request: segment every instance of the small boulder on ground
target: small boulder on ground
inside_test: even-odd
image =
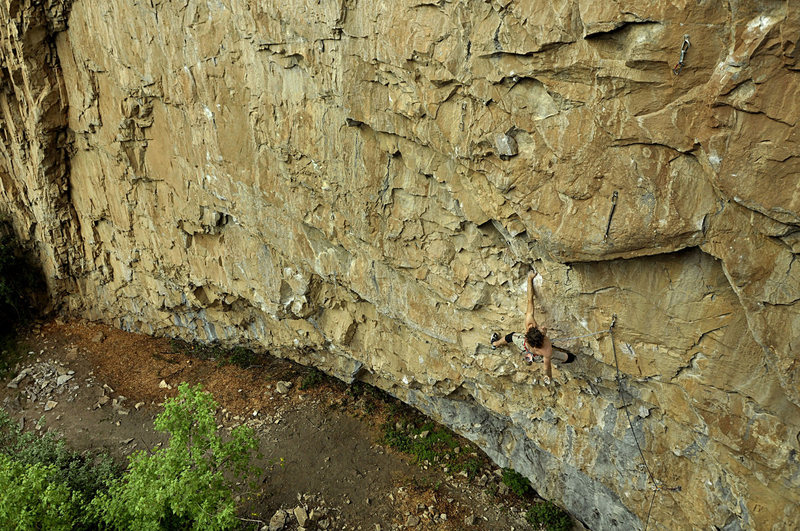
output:
[[[31,368],[25,368],[12,380],[7,384],[7,388],[18,388],[19,383],[31,372]]]
[[[307,512],[305,508],[301,506],[297,506],[293,512],[299,526],[301,527],[305,527],[308,520],[308,516]]]
[[[288,515],[286,511],[279,509],[272,517],[270,520],[268,530],[271,531],[279,531],[285,528]]]

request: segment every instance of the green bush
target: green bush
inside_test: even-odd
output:
[[[88,453],[82,454],[70,450],[63,441],[48,433],[41,437],[32,432],[22,433],[4,411],[0,409],[0,457],[3,469],[0,473],[0,529],[10,528],[7,523],[20,521],[19,529],[42,528],[61,528],[63,524],[72,529],[94,528],[99,523],[85,507],[99,492],[104,492],[117,474],[117,470],[109,456]],[[55,518],[63,513],[64,519]]]
[[[225,443],[217,432],[214,414],[218,406],[209,393],[203,391],[200,385],[193,388],[182,382],[177,397],[166,402],[165,409],[155,420],[155,428],[170,435],[169,445],[151,454],[139,452],[131,456],[129,469],[124,477],[113,482],[107,494],[100,494],[93,502],[93,507],[102,520],[110,526],[122,529],[228,529],[236,524],[232,482],[224,477],[225,471],[241,477],[249,465],[250,453],[258,447],[251,428],[241,425],[232,431],[230,439]]]
[[[4,529],[27,530],[31,529],[68,530],[81,527],[84,517],[85,498],[62,483],[54,482],[52,478],[58,473],[57,466],[41,464],[27,465],[14,460],[6,454],[0,454],[0,528]]]
[[[248,469],[251,453],[258,445],[251,428],[240,426],[233,430],[229,439],[224,441],[217,432],[214,414],[218,406],[211,395],[198,386],[192,388],[182,382],[177,397],[166,402],[164,411],[155,420],[155,428],[170,435],[168,445],[152,453],[138,452],[131,456],[128,470],[120,477],[109,457],[75,453],[50,433],[40,437],[33,433],[22,433],[4,411],[0,410],[0,529],[93,529],[106,527],[118,529],[229,529],[237,524],[232,480],[226,478],[242,476]]]
[[[502,482],[506,485],[519,497],[523,497],[528,493],[533,491],[532,487],[529,481],[526,477],[512,469],[508,468],[504,468],[502,471]]]
[[[40,437],[31,432],[20,435],[13,456],[14,460],[24,465],[33,466],[37,464],[50,464],[54,466],[49,477],[54,482],[65,485],[88,500],[94,498],[97,493],[107,490],[109,483],[118,475],[118,471],[110,457],[105,455],[80,454],[69,449],[63,440],[57,440],[50,432]]]
[[[528,522],[537,529],[544,529],[548,531],[570,531],[572,528],[572,522],[569,514],[559,507],[552,503],[546,501],[534,505],[527,511],[525,517]]]

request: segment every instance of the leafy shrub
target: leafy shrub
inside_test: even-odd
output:
[[[570,531],[572,528],[572,522],[569,514],[559,507],[552,503],[547,501],[533,505],[526,513],[525,518],[536,529],[544,529],[548,531]]]
[[[97,493],[105,491],[117,472],[110,458],[104,455],[82,454],[69,450],[63,440],[58,440],[50,433],[40,437],[33,433],[22,433],[4,411],[0,410],[0,529],[30,529],[34,528],[51,529],[80,529],[96,527],[98,523],[86,509],[88,503]]]
[[[91,500],[98,492],[105,491],[110,483],[118,475],[118,470],[109,456],[102,454],[74,452],[67,447],[65,442],[56,438],[54,434],[50,433],[40,436],[33,432],[22,433],[16,423],[12,421],[5,411],[0,410],[0,455],[4,455],[18,465],[32,468],[41,467],[37,474],[45,471],[48,482],[64,486],[85,500]]]
[[[51,464],[52,468],[48,477],[52,481],[66,486],[71,490],[81,494],[85,499],[90,500],[99,492],[107,490],[108,484],[118,475],[118,470],[109,456],[105,455],[80,454],[69,449],[63,440],[57,440],[50,432],[40,437],[31,432],[20,434],[13,456],[14,460],[24,465],[33,466],[40,464]]]
[[[125,529],[228,529],[236,524],[232,482],[224,477],[225,471],[241,477],[249,465],[250,454],[257,446],[252,429],[242,425],[233,430],[229,441],[224,442],[217,432],[214,414],[218,406],[210,394],[203,391],[200,385],[193,388],[182,382],[177,397],[166,402],[165,409],[155,420],[155,428],[170,435],[169,445],[151,454],[138,452],[131,456],[129,469],[125,476],[113,482],[107,494],[100,494],[93,502],[94,509],[109,526]]]
[[[22,433],[4,411],[0,410],[0,529],[79,529],[105,527],[124,529],[225,529],[234,527],[236,523],[232,484],[224,475],[241,476],[247,470],[251,452],[257,445],[252,429],[242,425],[233,430],[229,440],[223,441],[217,432],[214,414],[218,406],[211,395],[198,386],[192,388],[182,382],[177,397],[166,402],[165,409],[155,420],[155,428],[170,435],[169,445],[153,453],[139,452],[131,456],[128,470],[120,478],[109,457],[75,453],[50,433],[40,437],[33,433]]]
[[[526,477],[512,469],[508,468],[504,468],[502,471],[502,482],[506,485],[519,497],[523,497],[528,493],[533,491],[532,487],[529,481]]]
[[[14,460],[6,454],[0,454],[0,528],[7,529],[26,530],[30,529],[69,530],[75,528],[83,519],[82,511],[85,501],[82,496],[65,485],[51,480],[58,472],[54,465],[41,464],[27,465]]]

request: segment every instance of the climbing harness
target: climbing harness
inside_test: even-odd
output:
[[[671,69],[675,75],[679,75],[684,65],[685,57],[687,51],[690,46],[689,35],[684,35],[684,39],[683,43],[681,47],[680,56],[678,63]]]

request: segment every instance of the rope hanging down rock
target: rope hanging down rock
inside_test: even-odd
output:
[[[625,411],[629,426],[646,471],[649,478],[653,485],[653,494],[649,506],[644,527],[644,531],[648,529],[650,515],[655,499],[657,493],[663,490],[680,491],[680,487],[666,487],[658,480],[654,476],[650,467],[647,462],[632,423],[631,416],[628,408],[628,404],[623,394],[622,382],[623,377],[619,367],[613,332],[616,321],[616,315],[613,315],[611,324],[608,330],[607,330],[611,337],[611,341],[616,371],[616,378],[619,396]]]
[[[606,333],[610,335],[615,366],[619,397],[625,411],[631,432],[649,479],[653,486],[653,494],[651,498],[645,522],[644,531],[648,529],[650,516],[655,499],[657,493],[663,490],[676,491],[680,491],[681,487],[665,487],[662,482],[656,479],[650,467],[647,462],[632,423],[627,401],[624,396],[622,382],[624,378],[620,370],[616,350],[614,335],[613,333],[617,317],[613,314],[611,324],[609,328],[596,331],[591,333],[575,336],[551,339],[551,341],[566,341],[601,335]]]

